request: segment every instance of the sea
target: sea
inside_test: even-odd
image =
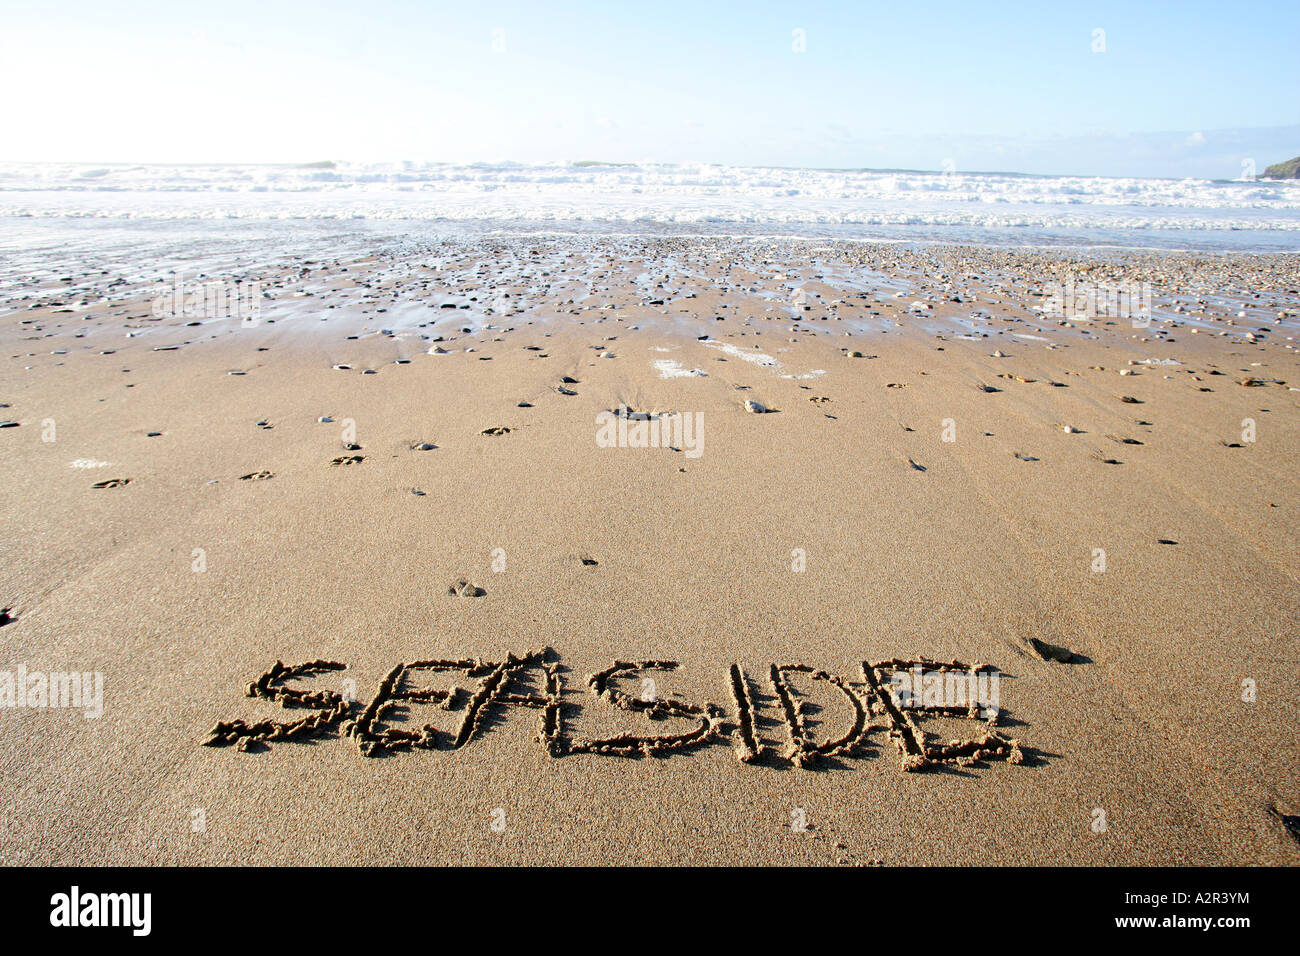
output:
[[[492,234],[676,236],[687,235],[791,237],[1036,248],[1102,248],[1215,252],[1300,253],[1300,181],[1123,178],[897,170],[742,167],[705,164],[624,164],[589,162],[452,164],[316,162],[293,165],[204,165],[0,163],[0,254],[123,243],[151,246],[227,239],[254,242],[286,237],[327,240],[341,233],[375,237]]]

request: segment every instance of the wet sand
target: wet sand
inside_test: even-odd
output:
[[[1300,849],[1285,823],[1300,812],[1297,736],[1297,493],[1300,489],[1300,280],[1292,257],[1072,255],[778,241],[482,238],[261,266],[235,259],[207,277],[260,283],[258,320],[153,313],[153,290],[104,264],[8,282],[0,328],[0,439],[5,527],[0,575],[4,669],[101,671],[103,716],[50,707],[0,709],[0,769],[8,789],[0,852],[4,863],[189,863],[1296,864]],[[906,749],[862,662],[922,659],[990,664],[1001,673],[998,736],[1017,750],[905,772]],[[297,720],[314,711],[245,690],[276,661],[346,665],[282,683],[342,704],[339,719],[300,737],[204,747],[218,723]],[[1040,312],[1048,285],[1063,281],[1152,284],[1152,327],[1109,315],[1076,322]],[[700,416],[698,447],[600,447],[598,415],[615,409]],[[459,689],[378,714],[369,706],[397,664],[473,661],[461,670],[408,669],[405,688]],[[917,715],[932,744],[986,734],[984,721]],[[689,734],[695,741],[592,752],[589,743]],[[731,666],[741,665],[754,719],[747,744]],[[839,753],[802,758],[803,749],[846,738]],[[589,684],[615,662],[647,665]],[[491,667],[546,648],[516,670]]]

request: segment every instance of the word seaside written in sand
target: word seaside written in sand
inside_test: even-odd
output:
[[[677,719],[690,725],[680,732],[656,735],[625,734],[593,739],[568,733],[564,714],[581,708],[564,700],[559,658],[549,647],[496,662],[477,659],[416,661],[395,665],[380,683],[375,695],[359,713],[351,693],[285,686],[289,681],[347,669],[345,664],[324,659],[288,666],[278,661],[246,688],[247,696],[277,702],[281,707],[310,709],[311,713],[295,721],[218,722],[204,744],[210,746],[234,745],[243,751],[277,742],[350,735],[365,757],[412,749],[453,750],[463,748],[482,732],[485,717],[492,707],[519,707],[540,710],[538,740],[553,757],[583,753],[628,757],[670,754],[730,738],[739,761],[752,764],[769,754],[803,768],[823,757],[847,755],[863,742],[879,717],[898,747],[905,772],[937,764],[971,765],[980,760],[1001,759],[1017,765],[1025,760],[1018,741],[998,734],[997,669],[988,665],[899,658],[861,664],[862,681],[856,683],[804,664],[769,664],[768,679],[777,700],[786,743],[778,752],[760,742],[755,729],[755,705],[749,678],[739,664],[729,665],[728,687],[734,708],[731,717],[716,703],[695,704],[656,696],[647,673],[674,671],[679,663],[668,660],[617,661],[586,679],[587,688],[604,704],[654,720]],[[814,741],[807,718],[809,701],[794,688],[792,675],[834,686],[853,712],[851,727],[838,738]],[[982,721],[981,731],[972,738],[941,743],[929,739],[914,717],[917,713],[932,717],[956,717]],[[416,730],[390,724],[394,709],[422,704],[461,714],[452,732],[427,724]],[[475,681],[475,689],[419,687],[420,675],[456,673]],[[636,697],[620,689],[617,682],[642,676],[644,692]],[[540,679],[541,693],[511,688],[531,675]]]

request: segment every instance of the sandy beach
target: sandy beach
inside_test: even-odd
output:
[[[9,672],[102,674],[102,715],[72,706],[7,703],[0,684],[0,772],[7,783],[0,856],[6,864],[1294,864],[1298,862],[1297,503],[1300,499],[1300,276],[1293,256],[1046,252],[785,239],[473,236],[321,255],[283,250],[190,265],[179,287],[70,254],[43,275],[9,276],[0,317],[0,466],[4,522],[0,635]],[[903,705],[880,682],[916,663],[998,674],[996,716]],[[226,304],[185,295],[217,281]]]

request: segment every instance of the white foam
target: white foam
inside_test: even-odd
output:
[[[620,167],[551,163],[445,164],[441,163],[335,164],[330,168],[257,165],[108,165],[89,170],[73,164],[0,163],[0,216],[193,219],[453,220],[550,222],[808,224],[868,226],[954,226],[982,229],[1258,231],[1300,232],[1300,183],[947,173],[781,169],[685,164],[649,164]]]
[[[707,377],[707,373],[700,369],[687,369],[678,362],[670,359],[660,359],[653,362],[653,366],[659,373],[661,378],[666,379],[685,377]]]
[[[702,345],[720,350],[727,354],[740,360],[764,367],[779,367],[777,360],[771,356],[757,351],[744,350],[728,343],[713,341],[703,341]]]

